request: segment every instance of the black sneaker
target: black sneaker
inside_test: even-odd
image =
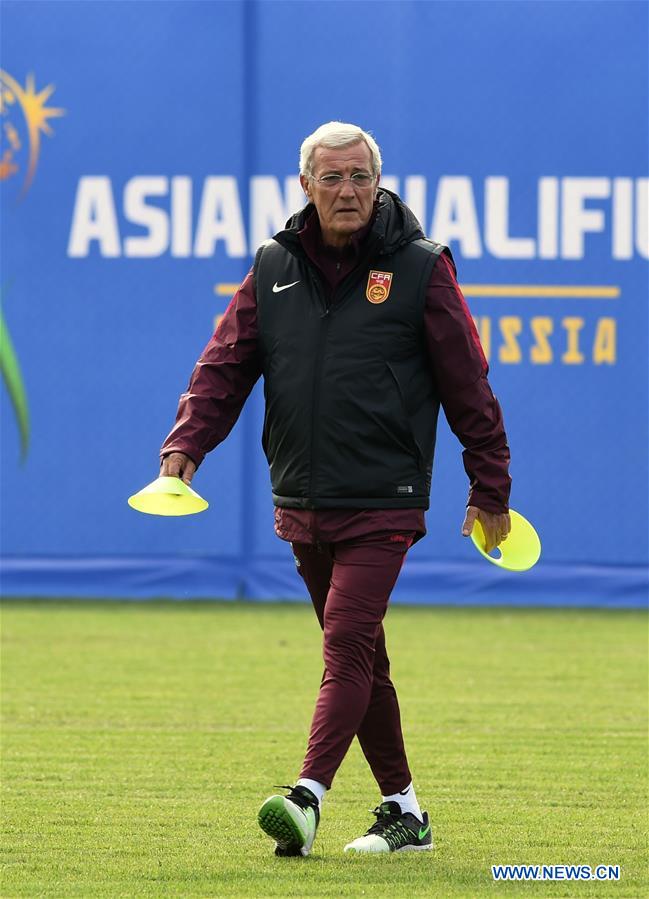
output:
[[[364,836],[358,838],[344,847],[344,852],[361,853],[412,851],[429,850],[433,848],[432,837],[428,815],[425,811],[421,822],[413,813],[402,813],[399,803],[391,801],[382,803],[373,812],[377,819]]]
[[[309,854],[314,841],[320,817],[317,797],[306,787],[298,785],[294,787],[287,786],[278,788],[289,790],[288,796],[272,795],[262,805],[258,814],[259,824],[263,831],[276,841],[275,854],[279,856],[305,856]]]

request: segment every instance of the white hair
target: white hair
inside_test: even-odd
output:
[[[322,125],[311,134],[305,138],[300,149],[300,175],[309,176],[313,174],[313,155],[316,148],[322,146],[328,149],[346,147],[362,141],[367,145],[371,153],[373,174],[377,176],[381,171],[382,161],[379,148],[373,137],[356,125],[333,121]]]

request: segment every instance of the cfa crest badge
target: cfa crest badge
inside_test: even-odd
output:
[[[366,297],[368,301],[374,304],[378,304],[382,303],[388,298],[392,283],[393,273],[382,272],[378,271],[370,271],[366,289]]]

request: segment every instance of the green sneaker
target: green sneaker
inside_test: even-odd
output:
[[[317,798],[308,788],[299,785],[294,787],[287,786],[279,788],[289,790],[288,796],[272,795],[262,805],[258,814],[259,825],[263,831],[276,841],[275,854],[279,856],[307,856],[313,844],[319,822],[319,804]]]
[[[377,819],[364,836],[358,838],[345,846],[343,851],[354,853],[379,853],[429,850],[433,847],[431,830],[428,815],[425,811],[421,822],[412,812],[403,814],[398,803],[391,801],[382,803],[373,812]]]

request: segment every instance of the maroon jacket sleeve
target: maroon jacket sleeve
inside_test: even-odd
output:
[[[487,380],[488,368],[474,323],[457,281],[453,263],[442,254],[433,270],[427,291],[424,317],[427,347],[440,399],[449,425],[464,447],[463,463],[470,480],[469,504],[493,513],[507,512],[511,480],[508,471],[510,456],[501,409]]]
[[[257,311],[252,271],[246,277],[231,301],[213,336],[201,355],[193,371],[187,391],[180,398],[175,425],[161,447],[161,457],[174,452],[181,452],[189,456],[198,467],[206,454],[225,439],[235,424],[246,400],[261,373],[261,364],[257,336]]]

